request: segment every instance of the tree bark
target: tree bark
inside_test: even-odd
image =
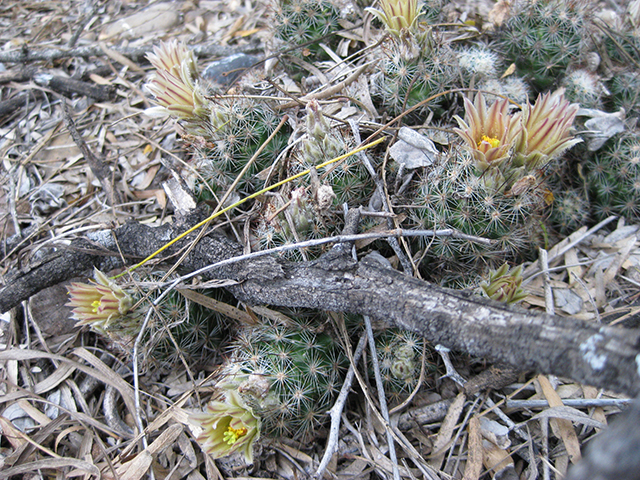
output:
[[[263,304],[279,306],[314,308],[368,315],[389,326],[396,326],[419,333],[433,343],[495,362],[508,364],[520,371],[533,371],[566,377],[587,384],[633,395],[640,394],[640,330],[613,327],[511,307],[457,291],[445,289],[405,275],[368,258],[355,262],[343,245],[338,245],[316,261],[295,263],[271,256],[266,256],[218,267],[202,275],[203,280],[220,279],[234,280],[238,284],[226,287],[238,300],[250,305]],[[26,273],[13,278],[0,292],[0,312],[8,310],[42,289],[61,282],[95,266],[105,271],[124,265],[118,250],[127,258],[139,260],[149,255],[196,221],[192,218],[185,224],[153,228],[134,223],[127,224],[112,231],[104,231],[73,241],[70,246]],[[181,264],[181,272],[190,272],[242,254],[241,246],[220,235],[210,234],[202,238]],[[167,249],[165,261],[173,260],[191,242],[193,234]]]

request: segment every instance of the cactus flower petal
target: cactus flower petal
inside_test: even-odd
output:
[[[253,445],[260,435],[260,420],[244,402],[236,390],[229,389],[225,391],[224,401],[216,401],[210,402],[205,413],[195,414],[190,417],[191,421],[203,429],[197,440],[202,446],[204,450],[215,458],[220,458],[238,452],[242,453],[249,464],[253,462]]]

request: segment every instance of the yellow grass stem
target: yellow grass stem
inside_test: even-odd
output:
[[[310,173],[310,169],[308,169],[265,188],[246,197],[233,204],[218,211],[199,223],[189,229],[172,240],[137,264],[118,275],[112,278],[117,278],[140,267],[183,238],[206,224],[217,217],[231,210],[249,200],[258,197],[266,192],[274,189],[294,180]],[[316,166],[316,169],[324,167],[358,153],[381,143],[384,139],[384,137],[359,147],[345,154],[327,161]]]

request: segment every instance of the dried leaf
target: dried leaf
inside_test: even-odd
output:
[[[407,127],[402,127],[397,135],[399,139],[389,150],[390,156],[396,161],[409,169],[413,169],[430,166],[438,158],[439,153],[433,142],[427,137]]]
[[[509,16],[512,0],[498,0],[491,10],[488,15],[488,21],[492,23],[497,27],[500,27],[506,20]]]
[[[561,438],[565,446],[567,452],[572,463],[576,463],[581,459],[580,443],[572,423],[568,420],[556,417],[552,417],[550,422],[555,434]],[[538,375],[538,381],[545,397],[551,407],[558,407],[569,408],[564,406],[561,399],[547,378],[542,375]],[[552,409],[547,409],[546,412]]]
[[[178,291],[186,298],[205,307],[222,314],[245,325],[254,325],[255,323],[253,318],[247,313],[237,308],[215,299],[192,290],[179,288]]]

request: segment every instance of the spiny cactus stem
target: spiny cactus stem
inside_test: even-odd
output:
[[[415,387],[408,397],[400,404],[392,408],[389,412],[390,415],[400,411],[410,404],[410,403],[419,391],[424,381],[426,374],[426,364],[427,344],[426,341],[423,345],[421,359],[421,368],[418,380]]]

